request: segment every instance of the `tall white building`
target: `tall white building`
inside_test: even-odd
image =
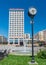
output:
[[[8,38],[8,43],[14,43],[12,44],[16,43],[14,44],[20,44],[20,40],[21,42],[24,38],[24,9],[9,9],[9,25]]]

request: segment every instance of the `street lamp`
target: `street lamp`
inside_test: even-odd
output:
[[[31,63],[35,63],[34,56],[34,49],[33,42],[34,44],[33,39],[33,28],[34,20],[34,16],[35,16],[37,12],[36,8],[32,7],[33,8],[29,8],[28,15],[31,19],[32,23],[31,21],[32,27],[32,58]]]

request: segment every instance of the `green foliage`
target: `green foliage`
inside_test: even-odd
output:
[[[46,47],[46,45],[43,46]]]
[[[37,53],[37,57],[39,58],[46,59],[46,50],[39,50],[41,51]]]
[[[42,46],[44,44],[40,43],[39,42],[39,46]]]

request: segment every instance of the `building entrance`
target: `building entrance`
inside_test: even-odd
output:
[[[21,46],[25,45],[23,43],[23,39],[20,39],[20,46]]]

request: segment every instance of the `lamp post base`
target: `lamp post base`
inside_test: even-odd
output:
[[[35,60],[31,60],[31,63],[35,63]]]
[[[38,63],[36,62],[28,62],[29,65],[38,65]]]

